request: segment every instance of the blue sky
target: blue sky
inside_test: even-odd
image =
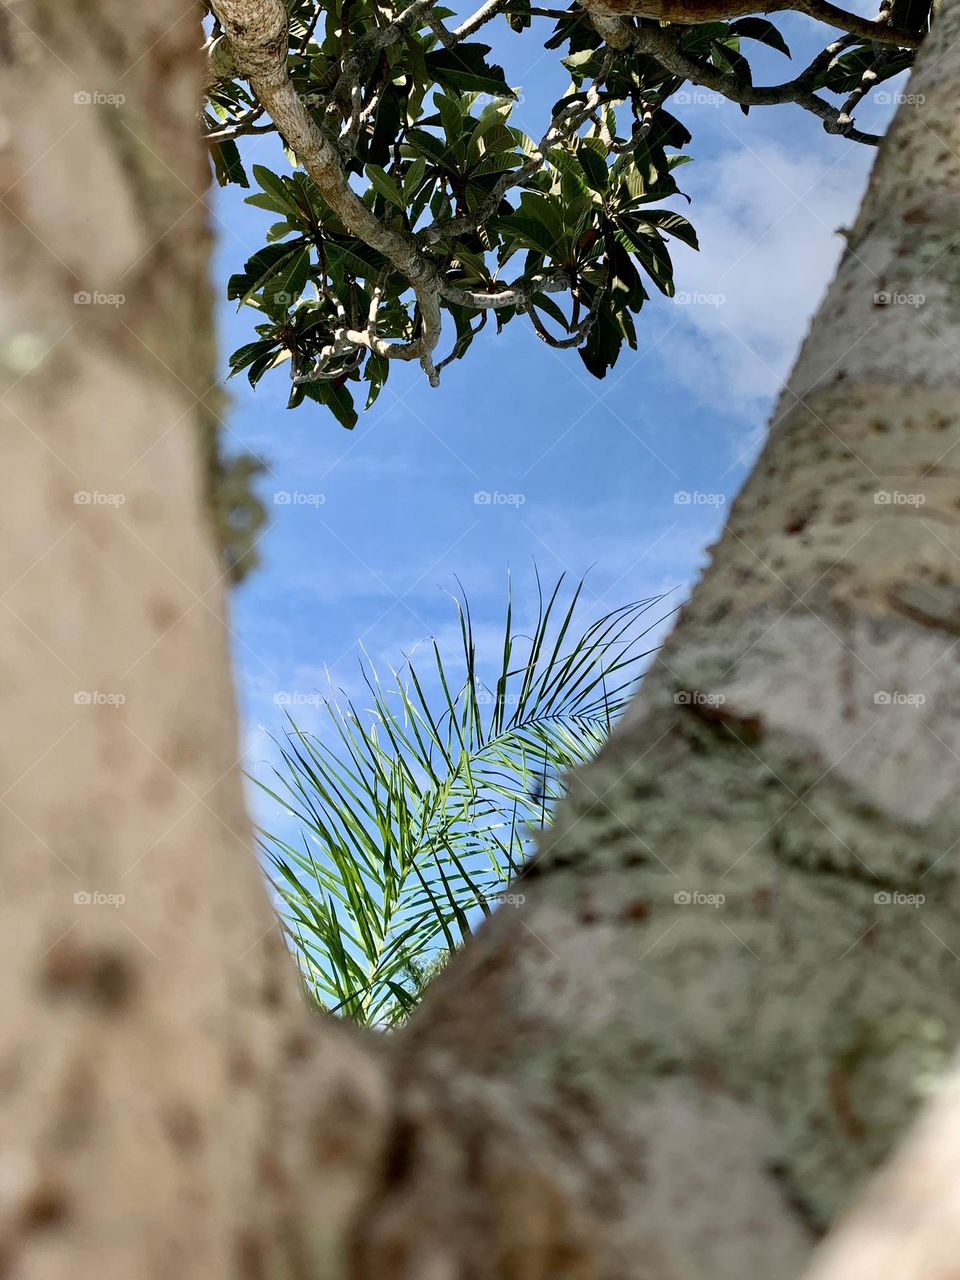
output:
[[[320,722],[314,699],[336,688],[359,692],[358,645],[386,668],[431,635],[452,642],[455,619],[448,593],[460,578],[469,596],[481,639],[497,634],[509,568],[520,613],[532,595],[534,560],[544,577],[589,572],[586,615],[665,590],[684,598],[761,442],[765,417],[843,246],[835,230],[852,222],[874,152],[825,134],[817,119],[795,107],[755,108],[746,119],[737,107],[690,88],[673,110],[693,132],[693,162],[676,175],[693,203],[675,202],[699,230],[701,254],[673,242],[679,300],[654,298],[638,318],[639,350],[625,352],[605,381],[591,379],[575,353],[549,350],[519,318],[497,337],[487,330],[433,391],[417,366],[397,366],[375,407],[348,433],[319,404],[286,411],[288,381],[281,369],[252,391],[241,377],[230,383],[229,445],[259,453],[269,466],[259,486],[272,520],[260,544],[263,567],[234,593],[232,628],[247,770],[264,778],[275,753],[269,735],[282,732],[284,696],[307,728]],[[513,122],[537,137],[568,80],[556,54],[541,47],[553,24],[542,20],[520,37],[498,18],[487,37],[521,98]],[[217,289],[258,248],[273,217],[243,204],[244,191],[232,186],[215,197]],[[779,24],[794,49],[794,60],[751,46],[755,82],[789,79],[829,37],[813,45],[814,24],[793,15]],[[222,356],[251,338],[255,312],[220,306]],[[247,161],[284,164],[272,139],[252,138],[243,150]],[[887,111],[879,106],[858,116],[860,127],[881,128]],[[678,502],[681,493],[710,495],[709,500]],[[271,808],[255,800],[255,812],[269,821]]]

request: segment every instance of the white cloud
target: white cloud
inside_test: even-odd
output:
[[[849,225],[855,215],[871,157],[852,145],[793,155],[782,144],[760,141],[731,149],[684,172],[684,186],[693,198],[691,216],[700,237],[701,254],[677,254],[677,291],[690,297],[688,304],[675,304],[670,318],[678,323],[669,341],[659,348],[677,376],[705,401],[732,414],[755,411],[757,403],[775,395],[788,371],[810,318],[822,296],[844,244],[836,229]]]

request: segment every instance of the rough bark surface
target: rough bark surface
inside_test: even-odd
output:
[[[671,24],[686,25],[726,20],[750,14],[792,11],[804,13],[828,25],[863,38],[917,47],[920,38],[915,31],[911,33],[890,24],[897,21],[896,5],[883,22],[854,13],[827,0],[578,0],[596,24],[607,19],[606,30],[597,29],[608,41],[612,33],[614,47],[621,47],[616,26],[611,20],[633,17],[652,19]]]
[[[383,1187],[382,1236],[430,1238],[434,1273],[412,1267],[400,1274],[469,1274],[638,1276],[669,1280],[797,1275],[812,1245],[890,1149],[919,1102],[942,1074],[957,1039],[960,938],[957,927],[956,851],[960,838],[958,599],[956,208],[960,207],[960,135],[955,105],[960,9],[947,5],[922,55],[840,266],[775,414],[769,441],[692,600],[632,711],[600,759],[575,779],[569,804],[524,879],[526,909],[500,912],[443,980],[396,1048],[408,1077],[437,1076],[429,1092],[453,1132],[462,1115],[488,1115],[487,1134],[513,1129],[519,1181],[540,1189],[523,1197],[543,1219],[563,1222],[570,1269],[548,1254],[511,1272],[495,1249],[481,1264],[451,1230],[424,1231],[417,1207],[435,1223],[464,1219],[460,1178],[436,1185],[448,1135],[420,1145],[420,1174]],[[385,1274],[383,1256],[370,1252],[363,1275]]]
[[[199,13],[175,0],[73,6],[53,1],[4,11],[0,175],[0,465],[5,481],[0,540],[0,685],[4,729],[0,746],[0,1274],[22,1280],[215,1280],[220,1277],[316,1276],[314,1229],[322,1217],[294,1217],[289,1182],[307,1188],[328,1153],[327,1205],[337,1205],[336,1128],[319,1137],[303,1095],[331,1099],[320,1075],[343,1055],[351,1064],[351,1097],[333,1097],[339,1109],[356,1106],[360,1150],[377,1141],[376,1082],[364,1077],[362,1055],[335,1037],[323,1063],[311,1064],[311,1029],[253,859],[237,764],[222,581],[204,511],[200,440],[213,415],[214,378],[208,285],[207,166],[197,136]],[[306,1069],[315,1076],[310,1091],[294,1083]]]
[[[894,1161],[875,1180],[867,1196],[840,1223],[819,1254],[806,1280],[948,1280],[957,1274],[957,1261],[960,1256],[960,1117],[960,1073],[956,1065]]]

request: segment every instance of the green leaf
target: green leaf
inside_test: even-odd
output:
[[[751,16],[739,19],[730,23],[728,27],[742,37],[752,39],[780,51],[789,58],[791,57],[789,48],[783,36],[773,23],[764,18]]]
[[[659,144],[663,147],[669,147],[673,149],[681,149],[692,141],[692,135],[683,123],[664,108],[660,107],[654,114],[654,127]],[[683,159],[689,160],[690,156]]]
[[[375,403],[389,374],[389,360],[385,357],[372,353],[367,359],[364,370],[364,378],[369,384],[369,392],[364,406],[367,410]]]
[[[248,380],[251,387],[255,387],[263,375],[271,368],[275,366],[281,349],[275,345],[270,343],[270,349],[260,355],[250,363],[247,372]]]
[[[262,290],[265,308],[286,311],[296,303],[306,285],[309,274],[311,258],[309,250],[305,248],[294,253],[283,265],[282,269],[272,274]]]
[[[713,40],[710,45],[712,58],[715,64],[721,69],[734,77],[739,87],[745,88],[752,86],[752,75],[750,65],[746,58],[736,50],[721,41]],[[749,111],[749,105],[741,102],[740,109],[746,115]]]
[[[609,171],[606,163],[602,156],[594,149],[588,145],[582,144],[577,148],[576,157],[585,174],[592,189],[598,192],[606,191],[608,183]]]
[[[249,187],[249,181],[242,163],[238,146],[231,138],[211,146],[211,155],[217,180],[220,186],[225,186],[232,183],[245,187]]]
[[[403,177],[403,185],[404,203],[410,200],[422,182],[426,172],[426,160],[419,156],[409,167]]]
[[[389,202],[402,210],[406,204],[393,178],[380,166],[376,164],[368,164],[366,168],[366,174],[374,189]]]
[[[558,202],[539,193],[525,191],[522,195],[519,208],[516,212],[496,219],[496,225],[508,242],[513,242],[513,246],[532,249],[554,258],[562,258],[569,248],[569,233],[564,223],[563,214]]]
[[[890,51],[878,62],[874,46],[858,46],[835,58],[817,79],[814,88],[827,88],[836,92],[849,93],[858,87],[866,70],[871,69],[876,75],[875,85],[899,73],[911,64],[914,56],[910,50]]]
[[[252,168],[253,175],[263,190],[279,207],[279,211],[291,213],[294,217],[299,218],[299,213],[296,202],[286,186],[282,178],[264,166],[255,164]]]
[[[238,299],[238,307],[243,305],[264,286],[267,281],[284,269],[286,265],[299,256],[301,249],[299,245],[281,244],[273,244],[266,246],[253,255],[245,264],[244,271],[229,277],[227,288],[227,296],[229,300]]]
[[[268,243],[275,243],[298,229],[291,225],[288,221],[284,220],[271,225],[266,234],[266,239]]]
[[[569,325],[567,319],[558,305],[548,295],[541,293],[534,295],[533,301],[539,310],[545,311],[558,324],[565,330],[569,331]]]
[[[585,366],[594,377],[603,380],[608,369],[614,367],[622,345],[622,334],[612,309],[607,302],[598,305],[595,320],[587,336],[587,341],[576,349]]]
[[[419,127],[408,130],[406,137],[406,143],[402,149],[403,155],[416,155],[424,157],[439,167],[447,170],[451,169],[451,156],[447,144]]]
[[[532,20],[530,13],[530,0],[512,0],[507,16],[508,23],[513,31],[518,33],[531,26]]]
[[[358,415],[351,395],[346,386],[335,382],[316,381],[300,385],[306,397],[327,406],[344,428],[351,430],[356,426]]]
[[[244,203],[267,211],[276,214],[281,214],[289,217],[290,209],[288,200],[278,200],[263,192],[259,192],[245,198]]]
[[[700,250],[696,231],[686,218],[671,210],[651,210],[645,208],[635,214],[623,217],[619,221],[636,230],[639,234],[643,234],[647,228],[656,227],[680,240],[695,250]]]
[[[241,371],[257,359],[267,354],[272,354],[276,349],[277,344],[271,340],[259,340],[244,345],[233,352],[229,358],[231,377]]]
[[[634,240],[631,246],[633,252],[658,288],[665,296],[672,297],[675,291],[672,263],[666,245],[657,235],[651,235]]]
[[[379,275],[388,265],[386,258],[376,250],[371,248],[362,241],[349,237],[332,237],[324,241],[328,266],[337,270],[355,273],[365,277]]]
[[[425,62],[428,75],[443,88],[460,92],[479,91],[503,97],[516,97],[505,81],[502,68],[486,61],[491,46],[478,43],[463,43],[452,49],[438,49],[426,55]]]
[[[591,48],[572,53],[561,60],[562,65],[568,69],[577,82],[586,76],[593,74],[598,70],[601,56],[598,50]]]
[[[512,132],[507,124],[513,103],[507,99],[496,99],[484,109],[476,126],[471,135],[466,158],[472,163],[480,156],[490,156],[495,154],[516,151],[516,143]]]
[[[373,133],[368,144],[366,155],[367,162],[383,165],[389,161],[394,143],[405,120],[406,96],[392,83],[383,92],[376,113]]]
[[[434,98],[440,117],[447,142],[446,150],[449,154],[449,148],[459,140],[464,130],[464,114],[456,97],[443,94],[435,94]]]

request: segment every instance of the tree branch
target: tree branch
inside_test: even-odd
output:
[[[390,359],[419,360],[433,383],[437,377],[431,356],[439,338],[441,325],[437,271],[410,234],[388,227],[366,207],[349,185],[337,151],[312,120],[289,78],[287,63],[288,35],[287,14],[280,0],[213,0],[212,6],[226,33],[239,74],[248,80],[256,96],[325,199],[351,233],[386,256],[409,281],[418,302],[421,316],[420,336],[408,342],[385,342],[368,334],[351,334],[351,339]],[[406,15],[429,6],[418,0],[391,26],[399,32]]]
[[[254,123],[263,116],[265,109],[261,106],[256,106],[224,128],[204,135],[205,143],[212,144],[233,139],[244,135],[273,132],[275,128],[273,124],[258,126]]]
[[[831,3],[827,0],[798,0],[788,6],[828,25],[836,27],[862,39],[878,44],[892,45],[915,50],[919,47],[923,37],[920,33],[896,28],[885,22],[860,16]]]
[[[802,13],[868,41],[914,49],[918,48],[922,38],[919,33],[896,28],[875,19],[869,19],[843,9],[825,0],[750,0],[579,0],[592,19],[615,20],[631,17],[652,19],[670,24],[689,25],[761,13],[767,14],[791,10]]]
[[[568,349],[579,345],[588,334],[594,322],[596,314],[593,310],[579,323],[575,325],[568,336],[563,338],[558,338],[548,332],[537,313],[535,304],[531,301],[527,308],[528,315],[539,338],[552,348],[559,349]]]
[[[484,4],[459,26],[452,33],[458,42],[477,30],[487,22],[508,7],[510,0],[487,0]]]
[[[441,284],[441,294],[447,300],[459,305],[479,310],[494,310],[510,306],[526,308],[533,297],[540,293],[562,292],[571,286],[570,277],[564,272],[556,272],[503,286],[495,292],[484,292],[477,290],[470,290],[447,284]]]
[[[676,37],[669,28],[643,26],[633,32],[632,48],[655,57],[667,70],[695,84],[701,84],[742,105],[755,106],[794,102],[821,118],[828,132],[842,133],[851,140],[870,145],[878,145],[881,137],[840,124],[840,110],[813,93],[810,86],[825,63],[831,59],[839,46],[835,44],[828,47],[796,79],[773,86],[753,86],[740,84],[735,77],[681,51]]]

